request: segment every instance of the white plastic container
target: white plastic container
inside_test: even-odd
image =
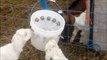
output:
[[[30,22],[31,28],[32,28],[34,32],[34,36],[31,38],[31,42],[34,47],[42,51],[44,51],[45,44],[49,41],[48,40],[52,38],[56,40],[57,43],[59,41],[59,37],[64,28],[65,24],[65,21],[63,17],[59,14],[53,11],[49,10],[39,10],[35,12],[31,15],[31,21]]]

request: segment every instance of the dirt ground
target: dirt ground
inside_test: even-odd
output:
[[[39,8],[40,8],[39,3],[34,7],[32,11],[31,10],[35,3],[36,5],[37,1],[35,0],[19,0],[21,1],[17,0],[0,0],[0,47],[10,42],[12,37],[17,29],[24,28],[30,28],[29,21],[30,13],[34,11]],[[59,44],[59,46],[62,50],[65,56],[70,60],[107,60],[107,53],[101,54],[100,54],[97,52],[90,52],[92,51],[87,52],[85,47],[86,46],[77,42],[75,43],[69,43],[71,42],[65,43],[60,41]],[[19,58],[19,60],[44,60],[45,56],[45,52],[40,51],[36,49],[31,45],[30,41],[28,41],[24,48],[22,49],[24,49]],[[57,2],[62,9],[66,9],[67,8],[69,4],[73,2],[75,0],[70,1],[72,0],[67,0],[66,1],[65,3],[65,0],[58,0]],[[55,4],[50,3],[48,4],[52,5],[53,8],[55,8],[57,7],[53,5]]]

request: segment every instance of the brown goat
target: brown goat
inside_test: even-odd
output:
[[[62,12],[64,12],[64,16],[66,23],[65,28],[62,34],[62,36],[65,38],[61,40],[63,41],[67,41],[68,40],[73,41],[76,35],[79,30],[82,30],[85,25],[86,14],[85,10],[86,12],[86,0],[75,0],[70,6],[69,8],[68,6],[68,9],[64,11]],[[72,34],[72,30],[73,30],[73,34]],[[73,28],[74,26],[74,30]],[[71,38],[71,34],[72,36]]]

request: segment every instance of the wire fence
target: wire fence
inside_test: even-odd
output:
[[[43,8],[41,6],[39,0],[24,0],[20,1],[14,0],[2,0],[0,3],[0,33],[2,37],[0,37],[4,39],[4,37],[2,35],[7,35],[5,34],[10,35],[11,33],[11,36],[12,38],[13,30],[17,30],[18,29],[17,27],[22,28],[20,27],[24,27],[26,26],[27,28],[29,25],[30,17],[33,12],[39,10]],[[75,44],[74,42],[74,44],[68,43],[67,44],[65,43],[60,42],[59,44],[62,49],[65,53],[64,54],[71,60],[85,60],[86,56],[87,58],[86,54],[85,56],[86,52],[84,52],[86,47],[85,45],[78,43]],[[51,10],[58,11],[60,8],[63,11],[79,12],[83,12],[82,11],[66,10],[66,8],[68,8],[70,4],[74,2],[72,1],[76,1],[74,0],[71,1],[73,2],[70,1],[72,0],[58,0],[56,3],[50,2],[48,2],[52,8]],[[100,28],[99,26],[94,26],[94,31],[95,33],[99,32],[103,32],[104,31],[107,29],[107,26],[104,26],[102,25],[106,23],[102,21],[100,21],[101,25],[100,23]],[[102,55],[97,56],[96,58],[96,55],[98,55],[96,51],[95,53],[88,53],[89,54],[88,57],[88,60],[95,60],[95,59],[99,60],[97,59],[101,60],[101,59],[103,60]],[[107,13],[99,12],[98,12],[94,11],[96,12],[90,12],[93,13],[96,15],[103,16],[107,16]],[[7,24],[8,23],[10,22],[8,21],[5,23],[6,22],[4,21],[9,19],[15,22],[14,23],[13,25]],[[91,28],[93,27],[89,27],[88,25],[86,26],[84,26],[84,30],[89,32],[89,28]],[[69,48],[69,50],[72,49],[74,50],[68,51],[71,52],[67,54],[67,52],[65,51],[67,47],[68,45],[71,46],[67,48]],[[7,41],[3,42],[5,43],[1,42],[0,43],[2,43],[4,44],[0,45],[1,46],[7,43],[5,42]],[[4,30],[6,32],[6,29],[9,29],[6,34],[5,32],[4,34]],[[79,37],[74,38],[77,39],[77,40],[81,38]],[[90,34],[85,32],[88,38],[88,36],[88,34]],[[7,34],[9,31],[10,31],[10,34]],[[41,58],[42,60],[43,58],[43,54]],[[21,60],[23,60],[23,58],[18,59]],[[99,24],[99,22],[97,22],[95,23],[98,24]],[[24,25],[25,23],[25,26],[22,26],[20,25]],[[70,26],[74,26],[69,24],[68,24]],[[68,37],[72,37],[70,36],[65,36]],[[85,37],[84,40],[86,40],[86,39]],[[14,27],[11,26],[15,26],[16,27]],[[36,56],[35,60],[37,58]],[[99,8],[101,7],[96,7]],[[11,28],[9,27],[13,27],[12,28]],[[11,39],[10,36],[9,38]],[[88,40],[90,39],[87,39],[87,41]],[[90,13],[89,11],[88,13]],[[64,47],[65,45],[66,47]],[[32,58],[31,56],[30,58]],[[103,45],[103,42],[102,43]],[[61,44],[63,45],[60,45]],[[93,56],[90,56],[91,55]]]
[[[25,6],[19,3],[20,4],[16,4],[13,2],[12,4],[12,0],[6,0],[8,3],[0,4],[1,10],[0,17],[4,17],[8,18],[8,17],[16,19],[21,19],[30,20],[30,17],[33,12],[39,10],[43,8],[40,6],[40,4],[39,0],[35,1],[37,0],[34,1],[32,0],[33,2],[32,3],[34,4],[28,5],[26,6],[25,4]],[[62,6],[57,3],[56,4],[52,3],[51,2],[51,7],[55,6],[55,5],[57,6],[53,8],[50,10],[58,11],[59,9],[59,8],[63,10],[61,11],[66,11],[71,12],[69,11],[74,12],[83,12],[81,11],[69,10],[65,10],[65,9],[61,7]],[[93,12],[86,12],[88,13],[92,13],[104,16],[107,15],[107,13],[99,12],[95,12],[97,11]],[[68,0],[65,2],[67,4],[65,5],[70,4],[68,2],[70,1]],[[106,27],[101,27],[101,29],[106,29]],[[96,29],[99,27],[95,26],[95,30]],[[23,0],[24,2],[26,1],[24,0]],[[96,7],[99,8],[101,7]],[[14,13],[17,12],[16,14]],[[18,0],[17,2],[19,2]],[[16,0],[13,0],[14,1]],[[52,4],[53,4],[53,5],[52,6]],[[3,8],[3,9],[2,10],[2,8]],[[54,9],[55,8],[57,9]],[[20,11],[17,11],[18,10]],[[89,28],[89,27],[88,26],[88,28]],[[90,28],[91,28],[91,27],[90,26]],[[67,6],[66,6],[66,7],[67,7]]]

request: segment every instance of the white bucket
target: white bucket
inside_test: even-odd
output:
[[[44,51],[45,44],[47,43],[49,39],[54,38],[56,41],[57,43],[59,41],[59,37],[64,28],[65,24],[65,21],[63,17],[59,14],[53,11],[49,10],[39,10],[35,12],[31,15],[31,21],[30,22],[31,28],[32,28],[34,32],[34,36],[31,38],[31,42],[34,47],[42,51]]]

